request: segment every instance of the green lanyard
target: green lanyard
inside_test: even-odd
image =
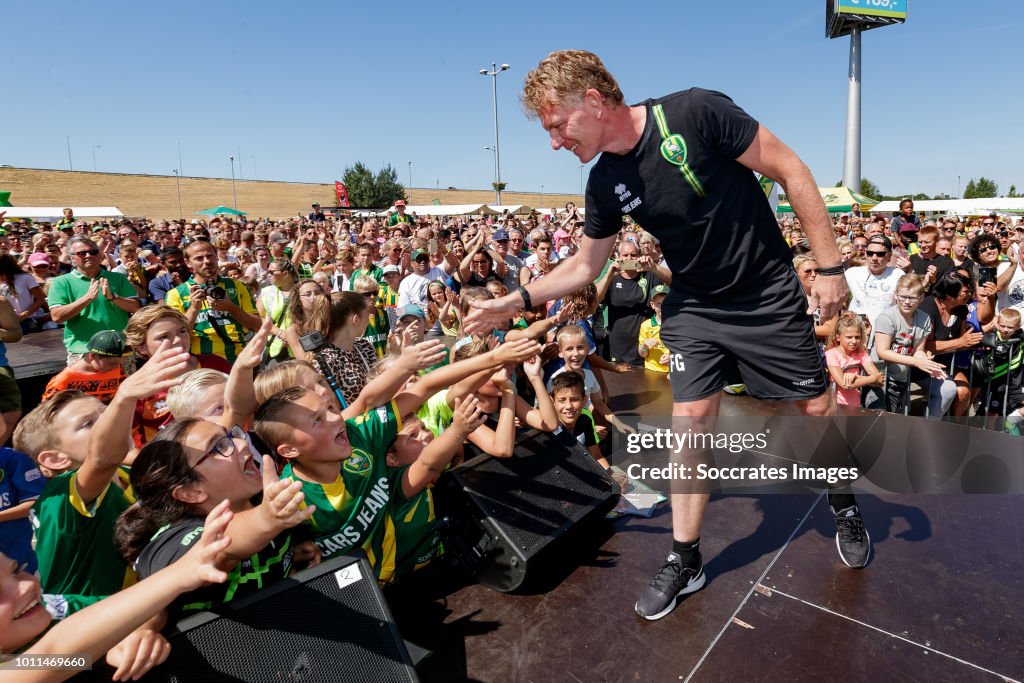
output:
[[[687,163],[687,145],[682,135],[670,133],[666,118],[661,103],[652,107],[653,114],[662,140],[659,150],[663,158],[670,163],[678,167],[683,177],[701,199],[706,196],[706,192],[699,180]]]

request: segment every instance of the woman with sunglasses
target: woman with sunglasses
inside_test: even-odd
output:
[[[997,297],[995,302],[997,311],[1010,306],[1018,306],[1024,303],[1024,292],[1018,292],[1013,298],[1007,294],[1012,282],[1019,281],[1023,276],[1018,271],[1016,258],[1002,255],[999,237],[990,233],[981,233],[975,237],[970,246],[971,257],[975,264],[973,278],[979,288],[989,282],[995,282]],[[1016,285],[1017,290],[1022,289],[1022,285]],[[983,324],[990,322],[983,320]]]
[[[296,269],[292,262],[285,257],[272,259],[267,271],[271,283],[262,289],[256,302],[258,312],[261,318],[271,317],[274,325],[270,333],[275,337],[268,347],[267,354],[270,359],[280,359],[288,355],[288,346],[284,337],[284,331],[290,326],[291,322],[288,311],[288,304],[298,280]]]

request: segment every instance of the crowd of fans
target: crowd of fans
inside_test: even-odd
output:
[[[557,274],[559,262],[576,252],[585,221],[572,204],[554,215],[416,218],[401,203],[385,218],[356,219],[313,212],[290,220],[82,221],[70,214],[54,225],[4,225],[0,257],[0,342],[63,325],[68,367],[51,379],[40,406],[24,406],[0,343],[0,411],[13,446],[0,451],[0,651],[67,652],[104,653],[121,678],[140,675],[167,656],[169,646],[159,631],[171,620],[236,598],[331,555],[362,547],[382,584],[393,583],[430,564],[440,552],[430,484],[464,457],[467,444],[496,458],[512,455],[518,427],[532,427],[582,445],[607,468],[607,434],[632,430],[611,408],[605,373],[648,372],[667,376],[673,361],[660,339],[662,301],[671,296],[671,274],[654,237],[626,221],[612,259],[596,282],[560,300],[536,306],[486,334],[462,334],[470,301],[502,296],[522,284]],[[926,396],[928,418],[992,414],[995,426],[1019,433],[1022,376],[1020,310],[1024,305],[1024,276],[1017,259],[1024,224],[995,217],[925,221],[907,203],[898,217],[836,216],[835,231],[851,293],[848,309],[832,320],[814,320],[838,403],[907,413],[916,387]],[[779,227],[794,253],[794,267],[810,301],[816,266],[798,220],[786,218]]]

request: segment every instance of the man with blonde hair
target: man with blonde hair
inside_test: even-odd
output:
[[[521,100],[529,116],[538,118],[550,137],[552,149],[569,149],[583,165],[602,155],[588,176],[584,234],[578,252],[559,266],[557,278],[545,277],[496,300],[474,301],[466,322],[470,332],[593,282],[604,267],[626,215],[660,240],[672,278],[663,306],[662,341],[669,350],[675,417],[704,420],[718,414],[722,390],[737,373],[753,397],[772,400],[792,399],[803,415],[830,416],[836,414],[808,312],[819,308],[822,320],[833,318],[848,292],[827,212],[812,174],[794,152],[723,94],[695,88],[628,106],[617,82],[594,53],[568,49],[549,55],[526,77]],[[636,613],[649,620],[661,618],[673,609],[679,596],[699,590],[706,582],[698,542],[709,492],[673,491],[673,551],[637,600]],[[752,170],[780,182],[807,235],[819,269],[807,303],[767,198]],[[838,529],[836,541],[842,560],[851,567],[865,566],[871,546],[853,495],[846,489],[828,494]]]

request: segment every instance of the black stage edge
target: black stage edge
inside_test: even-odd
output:
[[[668,554],[672,519],[666,502],[651,519],[626,517],[603,523],[552,569],[548,590],[523,594],[504,594],[466,582],[455,572],[442,567],[387,592],[403,638],[434,652],[417,668],[423,681],[547,681],[922,680],[991,681],[1024,679],[1024,630],[1017,615],[1024,596],[1024,497],[1007,495],[857,495],[875,549],[868,568],[853,571],[841,563],[835,548],[834,525],[822,494],[713,495],[701,539],[709,583],[661,621],[647,623],[632,612],[636,596]],[[671,399],[666,378],[640,372],[607,377],[618,415],[670,415]],[[774,413],[783,406],[726,396],[721,412],[736,415]]]

